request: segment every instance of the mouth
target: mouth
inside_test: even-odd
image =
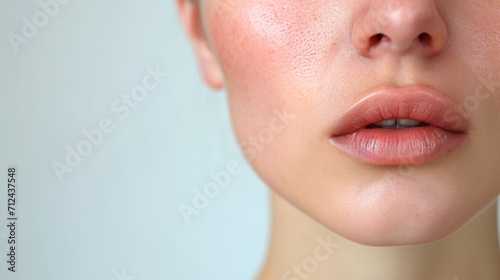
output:
[[[458,104],[439,93],[423,87],[411,87],[407,88],[388,88],[372,93],[358,102],[346,111],[335,126],[331,135],[330,142],[333,146],[348,154],[357,160],[375,165],[397,165],[420,164],[444,157],[456,150],[465,142],[467,136],[468,124],[466,120],[460,113]]]

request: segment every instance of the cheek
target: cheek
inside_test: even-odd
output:
[[[450,40],[449,44],[454,51],[459,57],[476,76],[481,75],[490,75],[494,72],[497,76],[500,72],[500,22],[498,18],[500,14],[500,1],[458,1],[454,7],[457,11],[450,9],[453,14],[448,17],[450,22],[449,25]]]
[[[286,69],[295,70],[295,75],[305,72],[307,68],[297,66],[305,62],[302,66],[307,66],[317,50],[319,31],[316,26],[317,16],[313,9],[309,12],[303,10],[299,12],[297,6],[284,5],[279,1],[264,3],[254,2],[239,7],[220,16],[208,20],[211,24],[211,33],[215,49],[228,81],[234,84],[241,84],[249,80],[267,80]]]
[[[477,128],[473,135],[479,140],[474,143],[477,148],[471,157],[476,164],[470,164],[469,169],[473,170],[475,174],[483,174],[484,181],[488,178],[497,182],[486,181],[482,190],[496,196],[500,191],[499,176],[497,171],[500,160],[500,153],[499,149],[500,137],[500,89],[500,22],[498,18],[500,14],[500,1],[493,0],[487,1],[457,1],[456,8],[467,13],[459,13],[454,17],[450,17],[450,37],[455,39],[449,43],[469,76],[474,78],[470,91],[462,102],[463,111],[473,119]],[[485,186],[491,186],[488,190]]]
[[[213,47],[223,71],[236,134],[240,141],[257,134],[272,121],[276,114],[272,112],[285,110],[292,111],[298,115],[309,110],[322,99],[315,88],[322,83],[321,73],[327,73],[338,51],[338,42],[345,33],[340,31],[340,11],[349,11],[338,4],[333,5],[323,1],[299,1],[277,0],[275,1],[244,1],[236,7],[215,7],[208,9],[207,21]]]

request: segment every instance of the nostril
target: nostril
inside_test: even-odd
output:
[[[424,44],[424,45],[432,43],[431,42],[431,36],[427,33],[421,33],[418,37],[419,41]]]
[[[366,10],[359,12],[359,16],[354,20],[351,33],[351,42],[358,53],[363,56],[373,58],[389,54],[398,56],[409,55],[415,55],[428,57],[436,54],[444,50],[448,42],[448,34],[447,25],[438,11],[436,1],[425,0],[417,1],[409,1],[393,0],[389,1],[379,0],[366,1]]]
[[[379,44],[385,35],[381,33],[377,33],[379,34],[376,34],[370,37],[370,46],[374,46]]]

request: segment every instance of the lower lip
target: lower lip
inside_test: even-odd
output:
[[[420,164],[441,158],[451,153],[463,144],[467,134],[449,131],[433,126],[422,127],[408,128],[398,130],[390,129],[361,129],[355,132],[345,135],[332,137],[330,143],[348,154],[361,161],[376,165],[401,165]]]

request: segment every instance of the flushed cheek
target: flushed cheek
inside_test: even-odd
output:
[[[483,75],[487,75],[493,73],[498,74],[500,71],[500,50],[498,46],[500,45],[500,22],[498,19],[500,8],[500,1],[458,1],[454,7],[456,10],[450,9],[449,24],[450,41],[449,44],[454,51],[467,65],[476,76]]]
[[[321,73],[326,73],[338,51],[336,41],[338,34],[331,30],[337,30],[330,24],[335,15],[331,10],[339,7],[320,8],[321,1],[245,1],[237,7],[220,8],[209,10],[207,20],[212,44],[224,74],[235,131],[240,141],[258,133],[261,128],[267,126],[274,116],[274,110],[285,110],[297,115],[307,115],[309,119],[315,119],[307,110],[325,97],[313,89],[323,82]],[[291,125],[287,131],[295,129]],[[274,143],[280,142],[276,136]],[[303,119],[299,122],[307,121]]]
[[[295,82],[302,82],[304,77],[312,78],[324,67],[331,56],[335,54],[335,40],[334,27],[329,24],[330,17],[325,13],[325,5],[321,6],[320,1],[316,1],[316,4],[302,2],[282,1],[276,1],[265,4],[255,4],[247,8],[245,16],[248,26],[249,39],[257,42],[257,48],[269,54],[269,63],[286,75],[281,78],[293,77]]]
[[[240,94],[243,88],[249,90],[258,86],[268,89],[285,86],[298,86],[297,82],[303,82],[307,77],[316,79],[322,68],[329,66],[328,59],[336,54],[332,49],[338,45],[333,43],[335,35],[329,22],[331,18],[320,5],[305,1],[281,1],[252,1],[240,5],[236,8],[229,6],[225,12],[217,11],[209,15],[210,31],[213,44],[224,73],[227,86],[232,88]],[[263,95],[268,93],[259,91]]]

